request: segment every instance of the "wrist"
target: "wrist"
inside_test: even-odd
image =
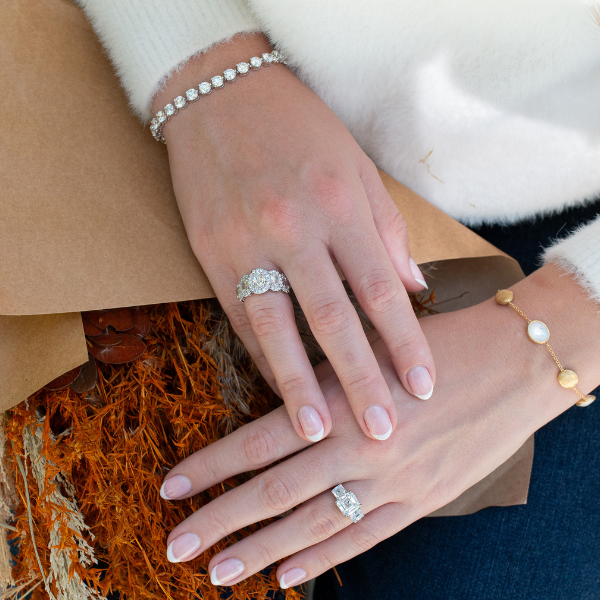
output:
[[[154,114],[180,94],[184,94],[186,90],[197,85],[202,81],[209,80],[213,76],[221,73],[228,68],[235,68],[237,63],[248,60],[252,56],[260,56],[264,53],[272,51],[272,46],[265,35],[261,33],[254,33],[235,36],[226,42],[215,45],[207,51],[190,59],[182,68],[174,71],[152,100],[152,110]]]
[[[553,264],[548,264],[514,286],[510,288],[514,295],[513,303],[532,320],[539,320],[546,324],[550,332],[549,343],[563,368],[575,371],[579,378],[578,389],[584,394],[588,394],[600,384],[598,365],[600,361],[600,318],[599,307],[588,298],[585,291],[574,278]],[[527,322],[509,306],[498,306],[493,298],[480,305],[480,309],[485,310],[500,329],[499,334],[502,345],[507,345],[511,355],[504,358],[512,370],[504,376],[519,378],[523,387],[521,395],[542,420],[540,426],[574,405],[580,399],[572,389],[563,388],[558,381],[559,368],[546,347],[532,342],[526,334]]]

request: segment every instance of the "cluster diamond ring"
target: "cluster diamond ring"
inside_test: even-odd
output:
[[[332,493],[335,497],[337,506],[344,516],[351,518],[354,523],[355,523],[362,519],[364,515],[361,510],[361,504],[354,493],[346,490],[342,484],[340,484],[333,488]]]
[[[289,294],[290,288],[287,277],[282,273],[276,270],[268,271],[262,268],[258,268],[243,276],[237,286],[237,298],[242,302],[251,295],[256,294],[262,294],[268,291],[281,291]]]

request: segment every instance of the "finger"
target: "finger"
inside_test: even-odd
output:
[[[429,346],[416,317],[409,298],[374,227],[357,228],[351,233],[352,244],[345,235],[335,239],[332,246],[337,260],[361,306],[381,336],[389,352],[396,371],[403,385],[408,392],[422,399],[428,399],[432,395],[435,378],[435,366]],[[357,245],[361,248],[361,253],[356,252]]]
[[[160,491],[161,496],[168,500],[183,499],[197,494],[235,475],[265,467],[306,447],[308,443],[297,436],[294,430],[284,407],[280,407],[259,419],[240,428],[225,437],[194,453],[175,466],[167,475]]]
[[[351,303],[327,250],[323,247],[297,259],[289,270],[288,276],[314,335],[324,351],[341,383],[357,421],[366,435],[372,439],[385,440],[390,436],[397,421],[396,411],[390,392],[367,339],[357,313]]]
[[[273,372],[293,425],[299,436],[312,442],[317,442],[330,432],[331,426],[330,413],[303,344],[296,325],[292,303],[288,295],[284,293],[271,291],[263,294],[250,296],[244,302],[249,321]]]
[[[406,222],[383,184],[375,165],[371,165],[362,169],[361,178],[371,209],[375,226],[394,267],[404,286],[409,292],[416,292],[428,287],[424,277],[416,262],[411,258],[408,240],[408,230]]]
[[[245,538],[213,557],[209,564],[209,570],[213,584],[220,585],[233,585],[282,558],[308,548],[325,540],[353,524],[351,517],[344,516],[335,503],[336,499],[329,490],[305,503],[292,513]],[[362,502],[361,511],[366,514],[380,505],[371,490],[371,484],[365,481],[349,483],[345,488],[353,491]],[[238,574],[231,576],[236,570],[233,566],[237,567]],[[244,571],[239,571],[242,564]]]
[[[219,264],[205,267],[206,274],[210,281],[219,303],[227,315],[234,330],[264,378],[279,397],[281,397],[280,391],[278,390],[275,377],[264,353],[252,329],[243,303],[237,299],[235,292],[239,280],[235,271]]]
[[[283,589],[298,585],[319,575],[337,565],[363,553],[411,524],[418,516],[404,505],[397,503],[388,503],[372,511],[356,524],[352,524],[324,541],[303,550],[283,562],[277,569],[277,576]]]
[[[326,466],[323,463],[323,446],[310,448],[301,454],[291,458],[218,497],[197,511],[176,527],[168,537],[167,556],[173,563],[191,559],[226,536],[248,525],[280,515],[327,489],[335,486],[338,477],[342,476],[350,468],[347,461],[343,462],[330,457]],[[323,444],[331,443],[331,440],[324,440]]]
[[[334,241],[333,247],[337,261],[363,309],[379,333],[389,352],[398,376],[406,390],[410,393],[425,400],[431,397],[435,380],[435,366],[429,346],[412,307],[409,297],[393,267],[385,249],[373,227],[371,231],[354,231],[354,244],[349,244],[345,238]],[[357,240],[361,246],[361,252],[357,254],[355,248]]]

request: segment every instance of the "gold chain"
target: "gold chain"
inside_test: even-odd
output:
[[[545,345],[559,369],[558,380],[561,386],[573,390],[581,399],[576,403],[580,406],[586,406],[592,403],[596,398],[591,395],[586,396],[576,387],[578,382],[578,376],[571,370],[565,369],[562,365],[548,342],[549,336],[548,330],[548,336],[545,342],[536,340],[529,334],[530,339],[541,345]],[[521,317],[527,321],[528,325],[534,322],[520,309],[512,302],[514,295],[510,290],[501,290],[495,295],[496,302],[500,305],[508,305],[516,311]],[[547,326],[540,321],[535,322],[541,324],[547,331]]]

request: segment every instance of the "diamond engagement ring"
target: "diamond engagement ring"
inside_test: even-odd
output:
[[[337,506],[344,516],[350,517],[355,524],[365,516],[360,509],[361,505],[354,493],[346,490],[341,483],[332,489],[332,493],[335,497]]]
[[[243,303],[247,297],[253,294],[262,294],[268,291],[281,291],[289,294],[290,288],[287,277],[283,274],[275,270],[268,271],[260,268],[252,271],[248,274],[243,276],[237,286],[237,298]]]

